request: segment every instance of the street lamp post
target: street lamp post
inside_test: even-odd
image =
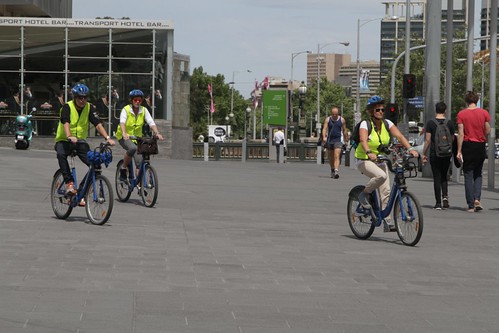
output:
[[[378,20],[384,19],[379,17],[378,18],[364,19],[365,20],[357,19],[357,38],[356,45],[357,43],[356,49],[357,47],[356,54],[356,106],[355,110],[354,119],[355,124],[361,121],[360,91],[360,28],[366,24],[373,21]],[[388,18],[392,20],[397,20],[398,18],[397,16],[393,16]],[[395,101],[391,101],[392,103]]]
[[[307,91],[307,87],[304,83],[304,81],[302,81],[300,87],[298,88],[299,94],[299,105],[298,118],[298,122],[299,132],[301,129],[300,125],[301,121],[301,114],[303,110],[303,105],[304,101],[303,101],[306,95]],[[300,131],[298,134],[298,137],[302,136],[301,135]]]
[[[291,67],[290,86],[290,92],[291,90],[290,97],[290,114],[291,122],[294,122],[293,105],[294,80],[293,77],[294,68],[293,66],[294,60],[298,55],[306,53],[309,54],[312,52],[308,50],[304,51],[302,51],[294,53],[291,54]],[[292,137],[295,136],[293,135],[294,131],[292,131]],[[299,121],[298,123],[298,129],[299,127]]]
[[[357,43],[356,58],[356,108],[355,110],[354,121],[356,125],[361,120],[360,93],[360,28],[366,24],[373,21],[382,19],[380,18],[373,18],[371,19],[367,19],[363,20],[359,19],[357,21],[357,40],[356,45]]]
[[[233,71],[232,74],[232,81],[228,83],[232,84],[231,85],[231,100],[230,113],[233,115],[234,94],[235,74],[235,73],[244,72],[246,72],[251,73],[252,71],[248,69],[247,70],[239,71]]]
[[[317,53],[317,104],[316,127],[317,137],[319,137],[320,133],[321,126],[320,121],[320,77],[321,79],[320,72],[320,64],[323,59],[320,55],[320,51],[327,46],[334,44],[341,44],[345,46],[349,46],[350,43],[347,41],[342,41],[344,42],[335,41],[337,42],[332,42],[325,44],[322,45],[318,44]]]
[[[248,116],[249,116],[251,112],[251,108],[249,107],[246,108],[245,121],[245,128],[244,139],[246,142],[247,138],[247,122]]]

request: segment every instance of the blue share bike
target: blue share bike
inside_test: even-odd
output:
[[[82,185],[78,187],[76,195],[71,196],[66,194],[66,187],[61,169],[56,171],[53,177],[51,189],[51,200],[52,208],[57,218],[62,219],[68,218],[74,207],[78,206],[83,198],[85,201],[85,208],[87,216],[91,223],[97,225],[102,225],[107,222],[112,212],[113,206],[113,195],[112,186],[108,178],[102,175],[102,163],[107,167],[112,162],[112,151],[108,143],[104,142],[93,150],[88,151],[87,157],[90,164]],[[74,160],[77,155],[76,149],[72,149],[70,157],[70,165],[75,187],[77,186],[76,170]]]
[[[142,155],[142,159],[139,170],[139,172],[136,176],[134,159],[132,158],[130,163],[128,166],[128,172],[129,178],[125,181],[120,180],[120,170],[124,162],[122,158],[117,165],[115,180],[115,186],[118,200],[125,203],[130,197],[134,189],[137,188],[138,194],[142,199],[144,206],[149,207],[153,207],[157,200],[159,188],[158,187],[158,177],[156,171],[150,161],[150,155],[158,154],[157,137],[140,137],[130,136],[130,139],[137,141],[137,153]]]
[[[393,218],[398,236],[405,245],[412,246],[416,245],[419,241],[423,232],[423,217],[422,208],[418,200],[415,195],[407,190],[406,178],[413,178],[417,176],[417,168],[414,162],[410,161],[412,155],[403,148],[400,148],[391,150],[394,157],[394,163],[387,155],[378,155],[377,162],[387,164],[389,170],[394,173],[394,177],[388,202],[385,209],[381,209],[379,191],[377,190],[371,194],[371,208],[364,208],[359,202],[358,196],[366,186],[361,185],[357,185],[350,190],[348,197],[347,209],[348,221],[350,227],[355,236],[360,239],[366,239],[371,236],[375,228],[380,226],[383,222],[385,218],[389,217],[393,209]]]

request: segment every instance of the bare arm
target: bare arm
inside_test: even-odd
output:
[[[417,151],[409,149],[411,148],[410,142],[409,144],[408,140],[405,137],[400,131],[395,124],[394,126],[391,126],[390,131],[391,134],[398,139],[399,143],[403,145],[406,148],[410,150],[410,153],[415,157],[419,156],[418,155]]]
[[[346,122],[344,118],[342,118],[342,128],[345,144],[347,144],[348,146],[349,141],[348,130],[347,132]]]
[[[426,163],[427,159],[428,161],[427,154],[428,150],[430,146],[431,138],[431,133],[427,131],[425,134],[425,138],[423,150],[423,163]]]
[[[328,123],[329,117],[326,117],[326,118],[323,125],[322,134],[322,141],[325,142],[327,141],[327,133]]]
[[[464,139],[464,128],[463,124],[458,124],[458,129],[457,148],[457,152],[456,157],[460,158],[461,155],[462,157],[462,146]]]

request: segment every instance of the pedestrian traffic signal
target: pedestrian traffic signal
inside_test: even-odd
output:
[[[388,103],[385,108],[385,118],[391,121],[396,124],[397,124],[398,120],[399,110],[398,105],[395,103]]]
[[[404,74],[403,77],[403,81],[402,94],[403,98],[414,98],[416,95],[416,84],[415,75],[413,74]]]

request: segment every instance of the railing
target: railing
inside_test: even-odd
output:
[[[208,156],[209,160],[241,160],[243,155],[242,152],[242,142],[219,142],[215,143],[208,143]],[[316,161],[317,145],[313,143],[288,143],[287,148],[287,161]],[[260,143],[248,142],[246,145],[246,160],[269,160],[269,147],[268,143]],[[193,143],[193,159],[204,159],[204,143]],[[276,149],[272,145],[271,149]]]

